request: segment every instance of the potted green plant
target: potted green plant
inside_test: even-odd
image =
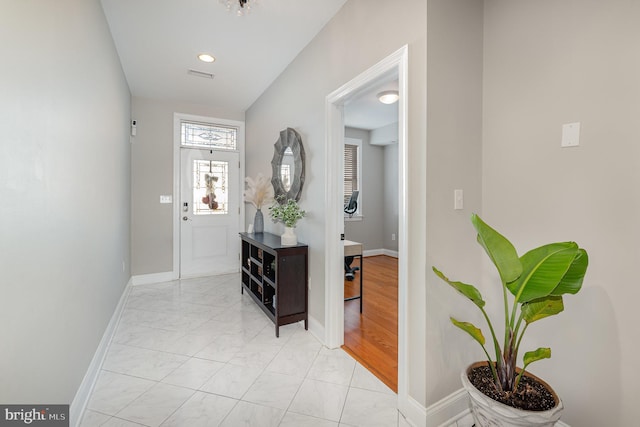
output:
[[[285,231],[281,238],[281,242],[283,246],[291,246],[297,244],[297,237],[294,230],[298,220],[302,218],[306,215],[306,212],[300,208],[300,207],[294,199],[288,199],[284,204],[276,203],[269,208],[271,217],[274,222],[279,221],[285,224]],[[277,199],[282,201],[282,198]]]
[[[559,420],[563,406],[561,401],[550,386],[540,379],[525,371],[529,364],[551,356],[551,348],[542,348],[524,353],[522,369],[516,367],[517,360],[523,335],[531,323],[559,313],[564,309],[562,295],[577,293],[581,288],[588,264],[588,254],[574,242],[551,243],[531,250],[519,257],[510,241],[488,225],[478,216],[473,214],[471,220],[477,232],[477,240],[498,270],[502,286],[504,317],[504,337],[499,341],[495,327],[485,310],[485,301],[477,288],[472,285],[451,280],[433,266],[435,274],[471,301],[481,312],[489,328],[495,361],[485,346],[485,338],[481,330],[473,324],[450,318],[453,324],[467,333],[480,344],[487,358],[485,362],[474,363],[461,373],[462,382],[470,397],[471,409],[477,427],[488,426],[552,426]]]

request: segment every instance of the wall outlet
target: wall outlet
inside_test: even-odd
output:
[[[124,273],[126,269],[126,265],[124,259],[122,262],[122,272]]]
[[[391,240],[394,241],[396,240],[396,235],[394,232],[391,236]]]

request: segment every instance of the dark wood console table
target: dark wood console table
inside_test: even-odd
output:
[[[301,243],[294,246],[281,246],[281,237],[270,233],[240,233],[241,243],[241,291],[247,290],[249,294],[256,303],[275,324],[276,337],[279,337],[279,326],[304,320],[305,329],[308,329],[308,246]]]

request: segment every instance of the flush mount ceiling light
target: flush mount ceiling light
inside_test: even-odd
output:
[[[231,12],[234,8],[234,4],[235,6],[236,15],[241,16],[250,13],[252,5],[256,3],[259,0],[220,0],[218,1],[226,6],[227,11]]]
[[[206,53],[202,53],[197,56],[197,57],[200,61],[208,63],[211,63],[215,61],[215,57],[214,57],[210,54]]]
[[[390,90],[388,91],[384,91],[378,94],[378,99],[381,103],[388,104],[392,104],[398,101],[399,97],[399,92],[395,90]]]

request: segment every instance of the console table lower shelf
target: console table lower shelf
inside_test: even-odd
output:
[[[305,329],[308,329],[308,246],[299,242],[296,246],[282,246],[280,236],[269,233],[240,233],[241,243],[241,292],[246,291],[254,301],[275,324],[275,335],[279,338],[279,326],[293,323],[304,320]]]

